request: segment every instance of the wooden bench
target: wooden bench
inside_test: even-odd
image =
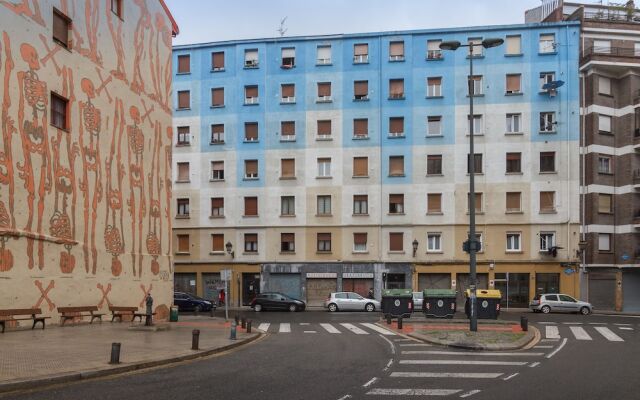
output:
[[[42,312],[40,308],[30,308],[28,309],[6,309],[0,310],[0,324],[2,327],[2,333],[6,332],[5,331],[5,326],[6,322],[14,321],[29,320],[33,321],[32,329],[34,329],[37,323],[40,322],[42,323],[42,329],[45,330],[45,320],[51,317],[47,317],[41,316]],[[22,318],[15,318],[20,317]],[[12,319],[5,319],[10,318]]]
[[[115,322],[113,321],[118,318],[121,323],[123,316],[131,316],[132,321],[138,311],[138,307],[114,306],[109,306],[109,309],[112,314],[112,318],[111,322]]]
[[[79,306],[77,307],[58,307],[57,309],[61,316],[61,326],[63,326],[67,320],[72,320],[76,318],[90,317],[90,323],[93,323],[94,319],[98,319],[102,322],[103,313],[97,313],[99,307],[95,306]]]

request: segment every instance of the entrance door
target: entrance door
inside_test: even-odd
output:
[[[364,279],[346,278],[342,278],[342,290],[346,292],[354,292],[364,297],[367,297],[370,289],[374,287],[374,283],[373,279]]]
[[[283,293],[293,298],[297,299],[301,299],[301,278],[299,274],[288,274],[270,274],[268,284],[269,291],[274,292],[278,292]]]
[[[555,293],[559,293],[560,291],[559,287],[560,279],[560,273],[536,273],[536,294]]]
[[[513,307],[520,307],[524,308],[528,307],[529,301],[529,283],[530,273],[495,273],[494,288],[501,291],[501,305],[506,308]]]
[[[405,274],[393,274],[389,273],[391,274],[387,274],[387,278],[386,287],[388,289],[404,289],[405,287]]]
[[[595,271],[591,270],[588,275],[589,277],[589,302],[598,310],[615,310],[615,302],[616,280],[615,272],[602,271]]]
[[[459,272],[456,276],[457,303],[458,307],[464,306],[466,298],[465,297],[465,292],[469,287],[469,274],[460,274]],[[488,274],[476,274],[477,279],[476,289],[488,289]]]
[[[623,271],[623,311],[628,312],[640,312],[640,271]]]
[[[242,282],[243,286],[242,299],[243,305],[247,306],[250,305],[252,300],[259,294],[260,290],[260,274],[250,273],[242,273]]]
[[[174,273],[174,291],[188,293],[196,296],[196,273]]]
[[[425,289],[451,289],[451,275],[447,273],[424,273],[418,275],[418,290],[422,291]]]
[[[336,292],[337,288],[337,281],[334,277],[329,279],[307,279],[306,282],[307,306],[324,306],[324,301],[332,292]]]
[[[218,295],[220,290],[224,288],[224,283],[220,277],[220,273],[202,273],[203,281],[203,297],[208,300],[218,302]]]

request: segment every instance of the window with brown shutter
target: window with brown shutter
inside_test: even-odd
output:
[[[295,250],[295,234],[293,233],[281,233],[281,252],[294,252]]]
[[[319,98],[327,100],[331,97],[331,84],[332,83],[328,82],[317,83],[318,96]]]
[[[251,179],[252,178],[258,178],[258,161],[256,160],[245,160],[245,178]]]
[[[599,194],[598,195],[598,212],[601,213],[612,213],[613,211],[613,201],[612,203],[613,196],[610,194],[605,194],[601,193]]]
[[[521,210],[521,193],[519,192],[507,192],[506,195],[506,211],[509,212],[520,212]]]
[[[484,212],[482,207],[483,205],[482,196],[483,198],[483,193],[477,193],[476,191],[475,196],[475,202],[474,200],[475,206],[475,212],[478,213]],[[467,195],[467,199],[471,198],[470,197],[468,192]],[[466,211],[469,212],[469,206]]]
[[[215,181],[216,180],[224,180],[224,161],[215,161],[211,162],[212,175],[211,179]]]
[[[390,156],[389,159],[389,176],[404,176],[404,156]]]
[[[353,59],[355,64],[364,63],[368,63],[368,44],[364,43],[359,43],[361,44],[355,44],[354,47],[354,55]]]
[[[390,136],[402,136],[404,133],[404,117],[390,117],[389,120],[389,132]]]
[[[187,182],[190,180],[189,171],[189,163],[187,162],[179,162],[177,163],[178,169],[178,174],[177,181],[180,182]]]
[[[368,135],[368,119],[361,118],[363,119],[354,119],[353,121],[354,137],[359,138],[366,138]]]
[[[220,107],[224,106],[224,88],[215,88],[213,89],[212,90],[212,106],[215,107]]]
[[[353,160],[353,176],[356,177],[367,177],[368,175],[368,157],[354,157]]]
[[[219,197],[215,198],[211,198],[211,216],[214,217],[220,217],[224,216],[224,198],[222,197]]]
[[[390,194],[389,197],[389,214],[404,214],[404,194]]]
[[[401,232],[390,232],[389,235],[389,250],[392,251],[403,251],[403,233]]]
[[[214,144],[219,144],[224,143],[224,124],[214,124],[212,125],[211,126],[211,143]]]
[[[245,99],[249,99],[258,98],[258,86],[253,85],[251,86],[245,86]]]
[[[555,192],[551,191],[544,191],[540,193],[540,213],[551,212],[555,212]]]
[[[223,52],[213,52],[212,55],[212,70],[215,71],[220,71],[224,70],[225,66],[225,53]]]
[[[428,155],[427,158],[427,175],[441,175],[442,173],[442,155]]]
[[[290,136],[295,135],[295,122],[293,121],[281,121],[281,135],[286,136]]]
[[[258,235],[256,234],[245,234],[244,237],[244,251],[247,253],[257,253],[258,251]]]
[[[293,84],[282,84],[281,87],[281,94],[282,98],[291,98],[295,97],[295,85]]]
[[[245,125],[245,135],[244,140],[247,141],[257,141],[258,139],[258,123],[256,122],[246,122]]]
[[[60,11],[54,8],[53,11],[53,39],[55,42],[68,49],[71,47],[69,39],[69,32],[71,28],[71,19]]]
[[[367,242],[367,233],[355,233],[353,234],[354,244],[357,250],[357,245],[366,246]]]
[[[402,41],[397,41],[395,42],[390,42],[389,49],[389,55],[390,61],[400,61],[404,60],[404,42]]]
[[[368,215],[368,195],[354,195],[353,198],[353,214],[356,215]]]
[[[475,153],[474,156],[474,173],[477,174],[481,174],[482,172],[482,154]],[[470,164],[471,156],[472,155],[468,154],[467,163],[467,173],[471,173],[471,166]]]
[[[190,55],[179,55],[178,58],[178,69],[177,73],[180,74],[186,74],[190,73]]]
[[[190,235],[177,235],[178,248],[178,252],[181,253],[187,253],[190,251],[189,236]]]
[[[506,93],[509,94],[516,94],[521,92],[521,75],[519,74],[510,74],[506,75]]]
[[[390,79],[389,82],[389,98],[392,99],[400,99],[404,98],[404,80],[402,79]]]
[[[317,236],[317,251],[322,252],[327,252],[331,251],[331,233],[318,233]]]
[[[190,107],[190,91],[178,91],[178,109],[189,109]]]
[[[295,159],[291,158],[292,159],[281,159],[281,177],[284,178],[294,178],[295,176]]]
[[[437,214],[442,213],[442,204],[441,200],[442,198],[442,194],[440,193],[431,193],[427,195],[427,213],[432,214]]]
[[[367,100],[368,98],[368,81],[354,81],[354,99],[357,100]]]
[[[318,120],[317,123],[317,132],[318,136],[323,137],[327,137],[331,136],[331,120]]]
[[[189,145],[190,143],[190,127],[188,126],[180,126],[178,127],[177,128],[177,145]]]
[[[57,128],[65,130],[69,129],[68,128],[68,113],[69,109],[68,104],[69,104],[68,100],[60,96],[55,93],[51,92],[51,118],[50,123]]]
[[[540,152],[540,172],[555,172],[555,152]]]
[[[212,239],[212,252],[224,252],[225,249],[224,244],[224,234],[213,234],[211,235]]]
[[[244,215],[247,216],[257,216],[258,214],[258,198],[256,197],[244,197]]]
[[[506,153],[506,173],[521,173],[521,153]]]

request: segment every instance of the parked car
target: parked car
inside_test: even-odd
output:
[[[363,311],[372,312],[381,308],[380,302],[374,299],[366,298],[354,292],[332,292],[325,301],[324,305],[330,312],[343,311]]]
[[[586,315],[590,314],[593,310],[593,306],[587,302],[577,300],[568,295],[555,293],[557,294],[537,294],[530,303],[530,309],[534,312],[541,312],[546,314],[550,312],[574,312]]]
[[[250,306],[257,312],[264,310],[287,310],[293,312],[305,310],[306,306],[305,302],[291,297],[285,294],[277,292],[267,292],[258,294],[251,302]]]
[[[421,311],[423,306],[423,302],[424,296],[423,292],[419,291],[421,292],[413,292],[413,302],[414,304],[413,311]]]
[[[174,304],[178,307],[179,311],[196,311],[200,312],[214,310],[216,309],[216,304],[213,302],[199,297],[194,295],[182,292],[174,292]]]

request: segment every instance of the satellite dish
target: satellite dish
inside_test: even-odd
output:
[[[542,86],[542,89],[545,90],[555,90],[560,87],[564,85],[565,82],[561,80],[557,80],[559,81],[554,81],[546,83]]]

